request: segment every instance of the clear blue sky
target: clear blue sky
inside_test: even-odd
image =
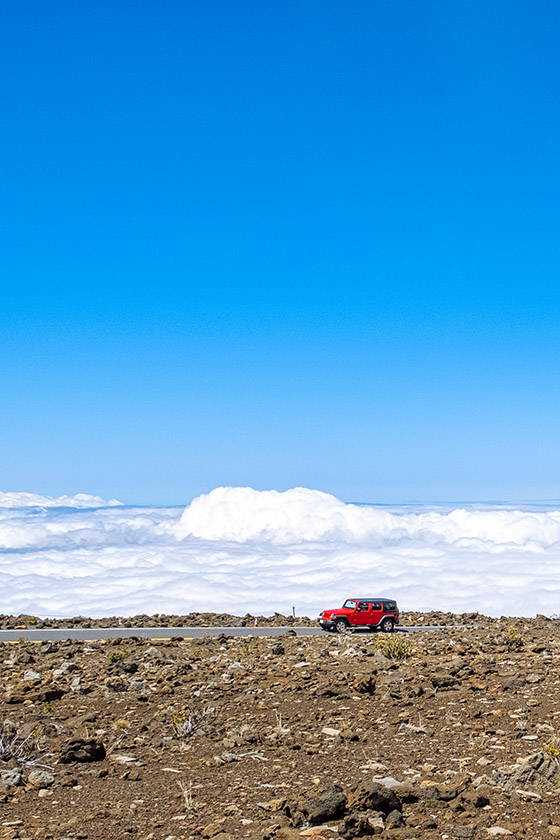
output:
[[[182,503],[222,483],[281,489],[301,484],[360,501],[550,498],[560,496],[559,78],[560,6],[551,1],[281,0],[156,0],[8,2],[3,5],[1,106],[3,116],[0,344],[0,488],[52,494],[90,492],[141,503]]]

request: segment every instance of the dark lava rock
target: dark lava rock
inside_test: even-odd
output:
[[[372,810],[379,811],[386,815],[395,810],[402,811],[402,802],[395,792],[376,782],[370,782],[357,788],[351,796],[350,801],[352,808],[359,810]]]
[[[94,739],[87,740],[83,739],[73,739],[65,744],[62,748],[59,763],[65,764],[75,762],[84,763],[103,760],[106,756],[105,746],[99,741]]]
[[[135,662],[131,662],[119,661],[109,666],[108,673],[112,675],[135,674],[138,670],[138,664]]]
[[[68,691],[58,687],[53,686],[41,688],[29,694],[29,699],[35,702],[52,702],[61,699]]]
[[[353,812],[345,817],[338,825],[338,834],[349,839],[357,837],[361,837],[374,834],[374,829],[366,815],[360,812]]]
[[[376,687],[376,682],[375,677],[370,675],[366,675],[356,679],[354,683],[354,689],[359,693],[373,695],[375,691]]]
[[[417,788],[418,798],[423,801],[439,801],[448,802],[456,798],[458,794],[458,787],[431,785]]]
[[[320,823],[332,820],[343,815],[346,807],[347,799],[340,786],[334,785],[305,800],[302,806],[301,810],[307,817],[310,823]]]
[[[390,812],[387,816],[385,820],[385,828],[402,828],[405,824],[402,813],[398,809]]]

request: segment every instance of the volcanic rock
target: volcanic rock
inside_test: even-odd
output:
[[[104,745],[99,741],[95,739],[86,740],[84,739],[73,739],[65,744],[62,748],[59,760],[61,764],[76,762],[85,763],[103,760],[107,754]]]

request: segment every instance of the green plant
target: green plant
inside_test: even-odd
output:
[[[510,651],[518,650],[524,646],[524,640],[520,631],[515,626],[510,626],[507,631],[503,635],[503,642]]]
[[[376,646],[383,654],[387,659],[394,660],[403,660],[411,657],[415,651],[413,643],[407,639],[402,639],[397,636],[387,635],[379,637],[376,641]]]
[[[109,659],[111,663],[116,663],[122,661],[127,657],[128,653],[127,649],[122,649],[118,651],[114,651],[109,654]]]
[[[560,757],[560,738],[554,736],[542,749],[542,753],[547,756],[557,759]]]

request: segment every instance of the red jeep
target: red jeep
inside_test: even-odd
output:
[[[323,611],[319,617],[319,624],[324,629],[341,633],[354,628],[364,628],[379,629],[385,632],[391,632],[399,620],[399,611],[396,601],[384,598],[361,597],[346,600],[341,608]]]

